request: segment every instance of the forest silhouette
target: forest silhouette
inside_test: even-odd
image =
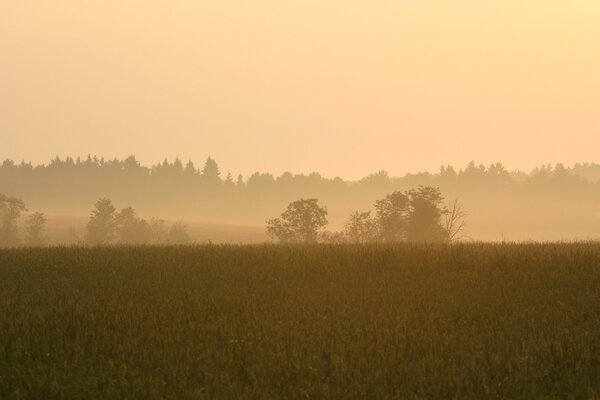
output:
[[[120,205],[132,206],[138,215],[190,221],[201,221],[262,226],[292,202],[301,198],[314,198],[327,207],[330,230],[342,230],[351,216],[360,219],[360,213],[375,212],[375,202],[394,192],[411,190],[419,186],[439,188],[448,207],[457,197],[468,214],[468,236],[478,240],[552,240],[593,239],[600,236],[600,165],[583,163],[568,168],[561,164],[541,166],[530,172],[509,171],[500,163],[485,166],[472,163],[461,169],[443,165],[437,173],[426,172],[412,173],[393,178],[385,171],[376,172],[356,181],[346,181],[339,177],[327,178],[315,173],[306,175],[286,172],[279,176],[257,172],[247,177],[222,172],[215,160],[208,158],[202,167],[179,160],[167,161],[148,167],[143,165],[133,156],[120,160],[110,160],[89,156],[84,159],[56,158],[44,166],[6,160],[0,166],[0,193],[23,200],[29,209],[51,214],[87,216],[98,199],[107,198]]]

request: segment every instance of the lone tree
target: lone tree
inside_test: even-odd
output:
[[[43,213],[39,212],[34,212],[27,218],[26,223],[27,241],[33,246],[42,244],[45,239],[43,235],[45,227],[46,221],[47,221]]]
[[[106,244],[111,242],[115,236],[115,226],[116,228],[115,213],[116,209],[110,199],[100,199],[95,204],[95,209],[91,212],[90,219],[86,227],[87,231],[87,241],[92,244]]]
[[[25,203],[20,199],[0,194],[0,246],[12,246],[18,244],[17,230],[17,220],[22,212],[26,210]]]
[[[413,189],[407,192],[410,210],[407,222],[406,239],[410,242],[422,242],[426,241],[433,242],[442,242],[448,240],[448,236],[446,231],[442,225],[441,217],[449,212],[443,205],[443,197],[438,187],[420,186],[416,189]]]
[[[326,217],[328,213],[325,208],[318,205],[318,199],[301,199],[293,202],[288,205],[287,210],[278,218],[267,220],[267,234],[271,237],[276,238],[284,243],[314,243],[318,241],[320,230],[326,226],[328,222]]]

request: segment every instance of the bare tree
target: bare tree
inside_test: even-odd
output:
[[[447,240],[451,243],[462,239],[466,237],[465,232],[466,224],[465,220],[467,216],[467,214],[464,210],[458,198],[455,198],[450,207],[445,214],[445,225],[444,223],[445,231],[447,236]]]

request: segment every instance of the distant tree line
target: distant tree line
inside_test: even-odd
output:
[[[457,199],[448,209],[443,203],[444,199],[439,188],[419,186],[418,188],[405,191],[397,191],[387,195],[374,203],[375,212],[372,216],[371,211],[356,211],[351,214],[342,232],[325,231],[328,221],[326,208],[319,205],[317,199],[301,199],[290,203],[281,216],[267,221],[267,234],[283,243],[343,242],[358,243],[383,242],[389,243],[408,242],[440,242],[449,243],[465,237],[465,219],[466,215]]]
[[[18,198],[4,195],[0,193],[0,247],[19,245],[18,225],[18,221],[22,213],[27,211],[24,201]],[[33,245],[40,245],[44,243],[45,239],[44,232],[44,228],[46,221],[44,214],[39,212],[32,212],[27,218],[25,222],[26,238],[26,243]]]
[[[350,242],[357,243],[380,242],[452,242],[463,235],[465,215],[458,202],[453,203],[453,209],[448,209],[443,203],[444,198],[438,188],[420,186],[404,192],[396,191],[374,202],[375,213],[371,216],[371,211],[356,211],[351,214],[342,232],[323,231],[328,224],[326,208],[319,205],[317,199],[301,199],[290,203],[281,216],[267,221],[267,234],[283,243]],[[86,226],[85,243],[92,245],[127,244],[187,244],[190,240],[186,226],[180,222],[167,227],[164,220],[152,218],[148,221],[136,215],[136,211],[130,205],[118,211],[110,199],[102,198],[95,203]],[[0,246],[13,246],[19,244],[17,222],[22,212],[26,211],[25,203],[20,199],[0,194]],[[44,231],[46,219],[43,213],[35,212],[26,218],[27,245],[44,245]]]
[[[245,177],[222,173],[216,161],[209,157],[201,166],[175,159],[144,167],[133,155],[121,160],[107,160],[93,156],[82,158],[57,158],[43,165],[5,160],[0,166],[0,191],[22,199],[32,208],[59,214],[80,215],[88,212],[90,204],[103,197],[111,198],[116,204],[134,204],[141,215],[159,215],[173,219],[190,219],[251,225],[260,224],[294,200],[315,198],[329,207],[328,222],[337,229],[344,225],[350,212],[372,208],[370,218],[376,218],[377,211],[373,202],[395,192],[405,192],[420,186],[438,188],[449,199],[460,197],[469,214],[470,233],[478,239],[497,233],[510,235],[524,232],[561,237],[565,234],[591,236],[600,231],[600,164],[583,163],[568,167],[561,164],[541,166],[529,172],[509,171],[500,163],[488,165],[470,163],[461,169],[443,165],[436,173],[420,172],[392,178],[386,171],[379,171],[358,180],[350,181],[335,177],[324,177],[317,173],[305,174],[284,173],[278,176],[257,172]]]
[[[152,217],[149,222],[137,216],[135,210],[130,206],[118,211],[110,199],[100,199],[95,204],[86,227],[86,242],[93,245],[103,245],[115,243],[126,244],[187,244],[190,240],[186,225],[179,221],[167,228],[164,220]]]
[[[239,174],[235,179],[231,173],[222,174],[216,161],[209,157],[200,169],[190,161],[184,164],[179,158],[171,162],[166,160],[150,167],[142,166],[133,155],[123,160],[110,160],[89,156],[85,159],[67,157],[63,160],[57,157],[48,164],[34,166],[30,163],[17,163],[6,159],[0,166],[0,184],[4,193],[12,193],[26,199],[54,203],[58,201],[65,206],[85,198],[99,199],[103,193],[134,204],[160,203],[167,200],[173,203],[194,200],[198,203],[214,201],[225,206],[231,204],[222,200],[239,199],[238,204],[250,204],[251,199],[293,196],[297,198],[309,193],[320,199],[375,193],[382,194],[423,186],[439,187],[445,193],[502,193],[513,195],[520,192],[527,196],[542,195],[560,188],[560,192],[584,194],[600,194],[600,164],[577,164],[569,169],[561,164],[543,166],[526,173],[518,171],[508,172],[500,162],[488,166],[472,163],[461,169],[443,165],[437,173],[422,172],[398,177],[390,177],[386,171],[379,171],[356,181],[345,181],[338,177],[326,178],[317,173],[306,174],[293,174],[286,172],[276,177],[269,173],[255,173],[245,178]]]
[[[190,240],[186,225],[179,221],[168,227],[164,220],[152,217],[149,222],[137,216],[135,210],[131,207],[127,207],[118,212],[110,199],[100,199],[95,204],[86,227],[85,243],[92,245],[123,244],[188,244]],[[0,193],[0,247],[16,246],[22,244],[33,246],[38,246],[46,244],[45,228],[47,220],[44,214],[40,212],[32,212],[25,220],[25,242],[20,240],[18,223],[22,213],[27,211],[24,201],[18,198],[4,195]]]

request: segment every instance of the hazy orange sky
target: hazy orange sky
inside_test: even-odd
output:
[[[541,163],[600,161],[600,0],[402,1],[303,0],[207,1],[115,0],[95,1],[73,0],[41,1],[2,0],[0,6],[0,158],[46,162],[54,156],[98,154],[110,158],[136,154],[145,165],[176,156],[201,164],[208,155],[216,159],[224,172],[247,174],[256,170],[276,173],[320,171],[323,175],[356,178],[384,168],[394,175],[420,170],[436,171],[441,163],[463,166],[469,161],[502,162],[510,169],[529,169]]]

